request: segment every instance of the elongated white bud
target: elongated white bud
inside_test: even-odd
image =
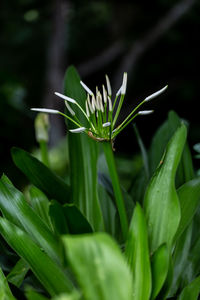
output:
[[[107,91],[109,96],[113,95],[112,94],[112,91],[110,81],[108,76],[106,75],[105,74],[106,79]]]
[[[73,133],[80,133],[85,131],[87,129],[84,127],[80,127],[75,129],[70,129],[69,131]]]
[[[145,99],[146,102],[151,100],[163,93],[168,87],[168,85],[165,86],[165,87],[161,89],[147,97]]]
[[[121,88],[117,91],[116,96],[117,97],[120,95],[122,87],[119,87]]]
[[[123,76],[123,80],[121,88],[121,94],[124,95],[125,95],[126,91],[127,81],[127,73],[125,72]]]
[[[154,112],[153,110],[147,110],[143,111],[139,111],[138,114],[141,115],[146,115],[150,114]]]
[[[103,91],[103,95],[104,103],[107,103],[107,92],[104,86],[105,85],[102,85]]]
[[[109,122],[107,122],[102,125],[104,128],[110,126],[112,124]]]
[[[65,102],[65,106],[66,106],[68,110],[71,114],[73,117],[75,114],[75,113],[70,106],[66,100]]]
[[[97,97],[97,101],[99,105],[100,110],[103,112],[104,112],[103,101],[102,100],[102,96],[100,92],[98,90]]]
[[[90,114],[87,101],[86,102],[85,104],[86,108],[86,113],[89,119]]]
[[[93,115],[94,111],[94,110],[90,101],[90,97],[88,93],[87,100],[87,102],[90,110]]]
[[[112,102],[110,97],[108,96],[109,110],[110,111],[112,111]]]
[[[76,104],[76,101],[72,98],[69,97],[57,92],[55,92],[55,96],[56,95],[61,98],[65,100],[74,104]]]
[[[54,114],[58,114],[61,113],[57,110],[52,109],[40,108],[31,108],[32,111],[34,111],[46,113]]]
[[[92,97],[93,93],[86,85],[86,84],[81,81],[80,82],[80,83],[87,93],[89,93]]]
[[[96,101],[94,95],[92,97],[92,107],[95,112],[96,106]]]

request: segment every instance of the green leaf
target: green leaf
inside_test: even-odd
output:
[[[183,233],[178,239],[176,243],[175,249],[173,254],[173,258],[174,272],[172,285],[170,291],[170,296],[174,296],[179,288],[182,286],[185,281],[185,269],[187,269],[188,265],[188,259],[190,255],[190,251],[192,236],[193,228],[193,224],[191,223],[190,225]],[[191,270],[189,271],[188,269],[187,275],[188,277],[188,272],[191,276]]]
[[[164,283],[167,276],[169,264],[169,252],[166,245],[164,244],[163,244],[156,250],[152,257],[152,263],[151,261],[152,271],[152,287],[151,300],[155,299],[160,291]]]
[[[197,178],[187,182],[178,189],[178,195],[180,203],[181,213],[181,218],[178,229],[175,236],[175,240],[181,235],[190,223],[192,220],[196,212],[198,207],[200,204],[200,178]]]
[[[112,235],[113,236],[115,236],[116,232],[115,220],[116,218],[116,209],[114,204],[113,203],[111,198],[107,192],[103,187],[104,186],[99,185],[98,189],[99,193],[99,198],[101,202],[101,206],[104,219],[105,227],[106,232]]]
[[[194,280],[189,284],[189,285],[185,287],[181,293],[181,294],[178,299],[179,300],[197,300],[198,298],[199,293],[200,295],[200,276],[199,276]]]
[[[68,135],[69,143],[70,171],[71,189],[73,201],[86,217],[95,230],[102,230],[104,227],[102,214],[98,198],[97,185],[97,170],[98,148],[98,143],[90,138],[85,134],[74,134],[69,132]],[[64,80],[64,93],[68,96],[76,100],[79,104],[81,106],[85,108],[86,93],[80,84],[80,78],[75,68],[72,66],[67,69]],[[83,126],[88,127],[87,121],[83,114],[74,105],[73,108],[78,119],[82,121]],[[69,121],[67,126],[71,127],[72,125]]]
[[[84,300],[108,300],[112,299],[121,300],[132,300],[132,277],[129,269],[117,245],[111,237],[104,233],[95,233],[95,234],[75,236],[67,236],[63,237],[63,241],[65,248],[67,257],[73,271],[76,276],[77,281],[82,291]]]
[[[12,185],[5,182],[5,175],[0,181],[0,208],[4,216],[9,220],[19,227],[27,232],[37,243],[39,245],[56,261],[60,263],[60,246],[57,239],[53,234],[48,228],[42,220],[34,211],[26,201],[22,193],[19,191]]]
[[[170,289],[172,285],[173,277],[173,271],[174,273],[173,266],[172,258],[173,257],[169,256],[169,263],[168,272],[166,278],[166,279],[162,288],[159,294],[156,299],[164,299],[164,300],[169,297],[168,296]]]
[[[174,111],[170,111],[168,115],[168,119],[161,126],[157,131],[154,136],[152,140],[152,142],[149,153],[150,173],[152,175],[155,171],[157,166],[162,158],[163,153],[166,145],[172,136],[178,128],[182,124],[182,120],[179,117]],[[179,186],[190,180],[194,178],[194,172],[191,154],[187,143],[186,141],[185,145],[180,163],[177,171],[176,180],[176,184]]]
[[[82,300],[81,295],[76,292],[72,292],[74,293],[66,294],[61,294],[57,296],[52,298],[52,300]]]
[[[131,299],[138,300],[148,300],[150,296],[151,292],[151,273],[149,252],[148,243],[148,236],[144,214],[141,207],[137,202],[131,222],[128,235],[125,253],[127,258],[127,260],[133,274],[133,298]]]
[[[8,284],[8,283],[5,276],[3,272],[0,267],[0,299],[3,300],[15,300],[17,299],[13,296]]]
[[[161,244],[166,243],[170,250],[171,245],[179,224],[180,220],[180,207],[178,198],[175,187],[175,178],[176,172],[181,156],[185,142],[187,133],[186,128],[183,124],[176,132],[168,144],[166,152],[160,165],[156,171],[149,184],[145,196],[145,212],[147,220],[149,235],[150,246],[151,252],[154,252]]]
[[[44,193],[34,186],[32,186],[29,191],[31,200],[30,199],[30,203],[32,207],[38,216],[42,217],[41,218],[49,228],[51,230],[52,230],[52,226],[51,221],[49,215],[49,207],[50,203],[48,199]]]
[[[43,296],[44,295],[37,293],[34,289],[33,291],[32,287],[28,286],[27,288],[26,286],[25,294],[27,299],[30,300],[48,300],[50,299]]]
[[[69,232],[67,221],[64,214],[63,207],[61,204],[54,200],[55,201],[52,201],[50,206],[49,213],[50,218],[54,228],[54,232],[58,235],[70,233]]]
[[[22,258],[28,263],[30,268],[38,279],[52,296],[62,292],[69,292],[73,290],[73,286],[64,272],[55,262],[36,245],[26,233],[16,226],[4,218],[0,218],[0,230],[1,234],[13,250]]]
[[[34,185],[46,194],[50,199],[54,199],[62,203],[67,203],[72,202],[69,186],[60,178],[56,175],[48,168],[37,159],[31,155],[27,152],[19,148],[14,147],[11,151],[12,156],[13,160],[16,165],[27,177],[33,185]]]
[[[7,280],[14,285],[19,288],[21,285],[29,269],[29,265],[23,259],[19,259],[15,266],[14,267],[7,276]]]
[[[65,204],[63,207],[63,211],[66,217],[69,230],[70,233],[73,234],[89,233],[93,232],[93,230],[87,219],[82,216],[77,208],[74,204]]]

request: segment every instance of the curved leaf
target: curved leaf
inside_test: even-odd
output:
[[[12,157],[14,162],[19,169],[25,174],[30,181],[32,183],[46,194],[50,199],[54,199],[62,203],[67,203],[72,202],[70,195],[70,189],[68,185],[60,178],[56,175],[53,172],[37,159],[31,155],[27,152],[19,148],[13,147],[11,150]]]
[[[132,277],[129,269],[117,245],[114,240],[104,233],[95,233],[90,235],[70,236],[64,236],[63,241],[67,257],[72,269],[76,276],[77,281],[80,286],[83,293],[83,298],[86,300],[108,300],[112,299],[119,300],[132,300]]]
[[[164,283],[167,276],[169,264],[169,252],[166,245],[164,244],[160,246],[153,255],[151,264],[152,266],[152,289],[151,298],[152,300],[156,298],[156,297],[160,291]]]
[[[177,230],[180,220],[180,207],[178,198],[175,187],[175,178],[176,172],[181,156],[186,139],[186,128],[183,124],[175,133],[172,138],[168,144],[164,157],[155,173],[150,182],[145,195],[144,206],[145,204],[145,212],[147,219],[149,234],[150,248],[153,253],[161,244],[166,243],[169,248],[170,248],[175,234]]]
[[[199,293],[200,295],[200,276],[198,277],[194,280],[187,286],[185,287],[181,293],[181,294],[178,299],[179,300],[197,300],[198,298]]]
[[[8,284],[8,283],[5,276],[3,272],[0,267],[0,299],[5,300],[15,300],[17,299],[13,296]]]
[[[51,256],[55,261],[60,262],[59,253],[60,255],[60,249],[59,244],[57,238],[53,234],[48,228],[42,220],[27,203],[22,193],[19,191],[12,185],[5,182],[5,175],[0,181],[0,209],[5,217],[12,222],[24,230]]]
[[[197,209],[200,204],[200,178],[196,178],[196,179],[191,180],[183,185],[177,190],[180,203],[181,213],[181,218],[180,222],[175,238],[176,239],[181,235],[190,223],[197,210]]]
[[[151,292],[151,273],[149,252],[148,243],[148,236],[144,214],[141,207],[137,202],[131,222],[128,235],[125,253],[127,258],[127,260],[133,274],[133,298],[131,299],[138,300],[148,300],[150,296]]]
[[[34,274],[52,296],[64,292],[69,292],[73,290],[73,285],[64,272],[60,267],[32,241],[26,233],[16,226],[7,220],[0,217],[0,230],[1,234],[10,246],[10,247],[14,249],[18,255],[24,259],[29,265]]]

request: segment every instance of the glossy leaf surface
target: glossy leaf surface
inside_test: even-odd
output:
[[[50,294],[51,295],[55,295],[62,292],[69,292],[73,290],[73,286],[64,272],[56,263],[35,244],[26,233],[16,226],[4,218],[0,218],[0,230],[1,234],[10,246],[22,258],[26,261],[33,272],[38,279],[43,285]]]
[[[133,217],[130,225],[125,252],[127,260],[133,275],[133,298],[131,299],[138,300],[148,300],[150,296],[151,292],[151,274],[150,259],[148,243],[148,234],[146,226],[146,223],[143,211],[140,205],[136,204],[134,211]]]
[[[155,173],[150,182],[145,195],[145,212],[147,219],[149,234],[150,248],[152,252],[156,250],[161,244],[166,243],[169,248],[170,248],[175,234],[177,230],[180,220],[180,206],[178,198],[175,187],[175,177],[177,168],[179,163],[185,142],[186,138],[186,128],[183,124],[176,132],[168,144],[167,148],[161,163],[157,169]]]

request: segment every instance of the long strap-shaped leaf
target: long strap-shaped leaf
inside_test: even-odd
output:
[[[185,125],[181,125],[177,130],[169,142],[163,159],[151,180],[146,192],[145,199],[145,213],[147,218],[149,233],[150,248],[153,253],[161,244],[166,243],[169,248],[170,248],[172,242],[180,221],[180,207],[178,198],[175,187],[175,176],[176,172],[181,156],[186,139],[186,129]]]
[[[189,181],[183,185],[177,190],[180,201],[181,214],[181,218],[180,223],[178,229],[176,233],[175,239],[179,237],[184,231],[190,223],[200,203],[200,178],[196,178],[194,179]]]
[[[22,149],[14,147],[11,151],[12,157],[14,162],[19,169],[25,174],[32,184],[33,184],[45,193],[49,198],[54,199],[62,203],[68,203],[72,202],[70,195],[70,189],[68,185],[60,178],[55,174],[47,167],[37,159]]]
[[[8,300],[15,300],[17,299],[13,296],[8,284],[8,283],[5,276],[2,271],[0,267],[0,299],[5,300],[3,299]]]
[[[58,241],[53,234],[42,220],[33,210],[27,203],[22,193],[19,191],[12,185],[6,182],[5,177],[0,180],[0,209],[5,217],[19,227],[27,232],[37,243],[39,245],[57,262],[61,261],[59,260],[60,249]]]
[[[70,169],[71,189],[73,201],[83,213],[96,231],[102,230],[104,226],[103,221],[97,190],[97,170],[98,148],[98,143],[90,138],[85,134],[75,134],[69,132],[68,135],[69,143]],[[81,107],[85,108],[86,94],[80,83],[80,79],[79,75],[74,67],[70,66],[66,72],[64,82],[64,91],[66,95],[76,100]],[[87,120],[80,110],[73,106],[76,116],[81,121],[84,126],[88,127]],[[69,121],[67,126],[73,126]]]
[[[132,300],[132,277],[129,269],[117,245],[111,237],[104,233],[95,233],[95,234],[75,236],[64,236],[63,240],[66,253],[73,272],[75,273],[77,282],[80,286],[83,293],[83,298],[86,300]]]
[[[150,259],[148,243],[148,236],[144,214],[141,207],[137,202],[134,212],[130,226],[127,241],[126,249],[125,253],[130,267],[133,274],[133,300],[148,300],[150,296],[151,290],[151,276]]]
[[[74,288],[71,282],[65,274],[63,270],[48,256],[32,241],[26,233],[16,226],[4,218],[0,217],[0,230],[1,234],[10,246],[15,250],[17,254],[25,260],[29,265],[34,274],[52,296],[63,292],[71,292]]]

